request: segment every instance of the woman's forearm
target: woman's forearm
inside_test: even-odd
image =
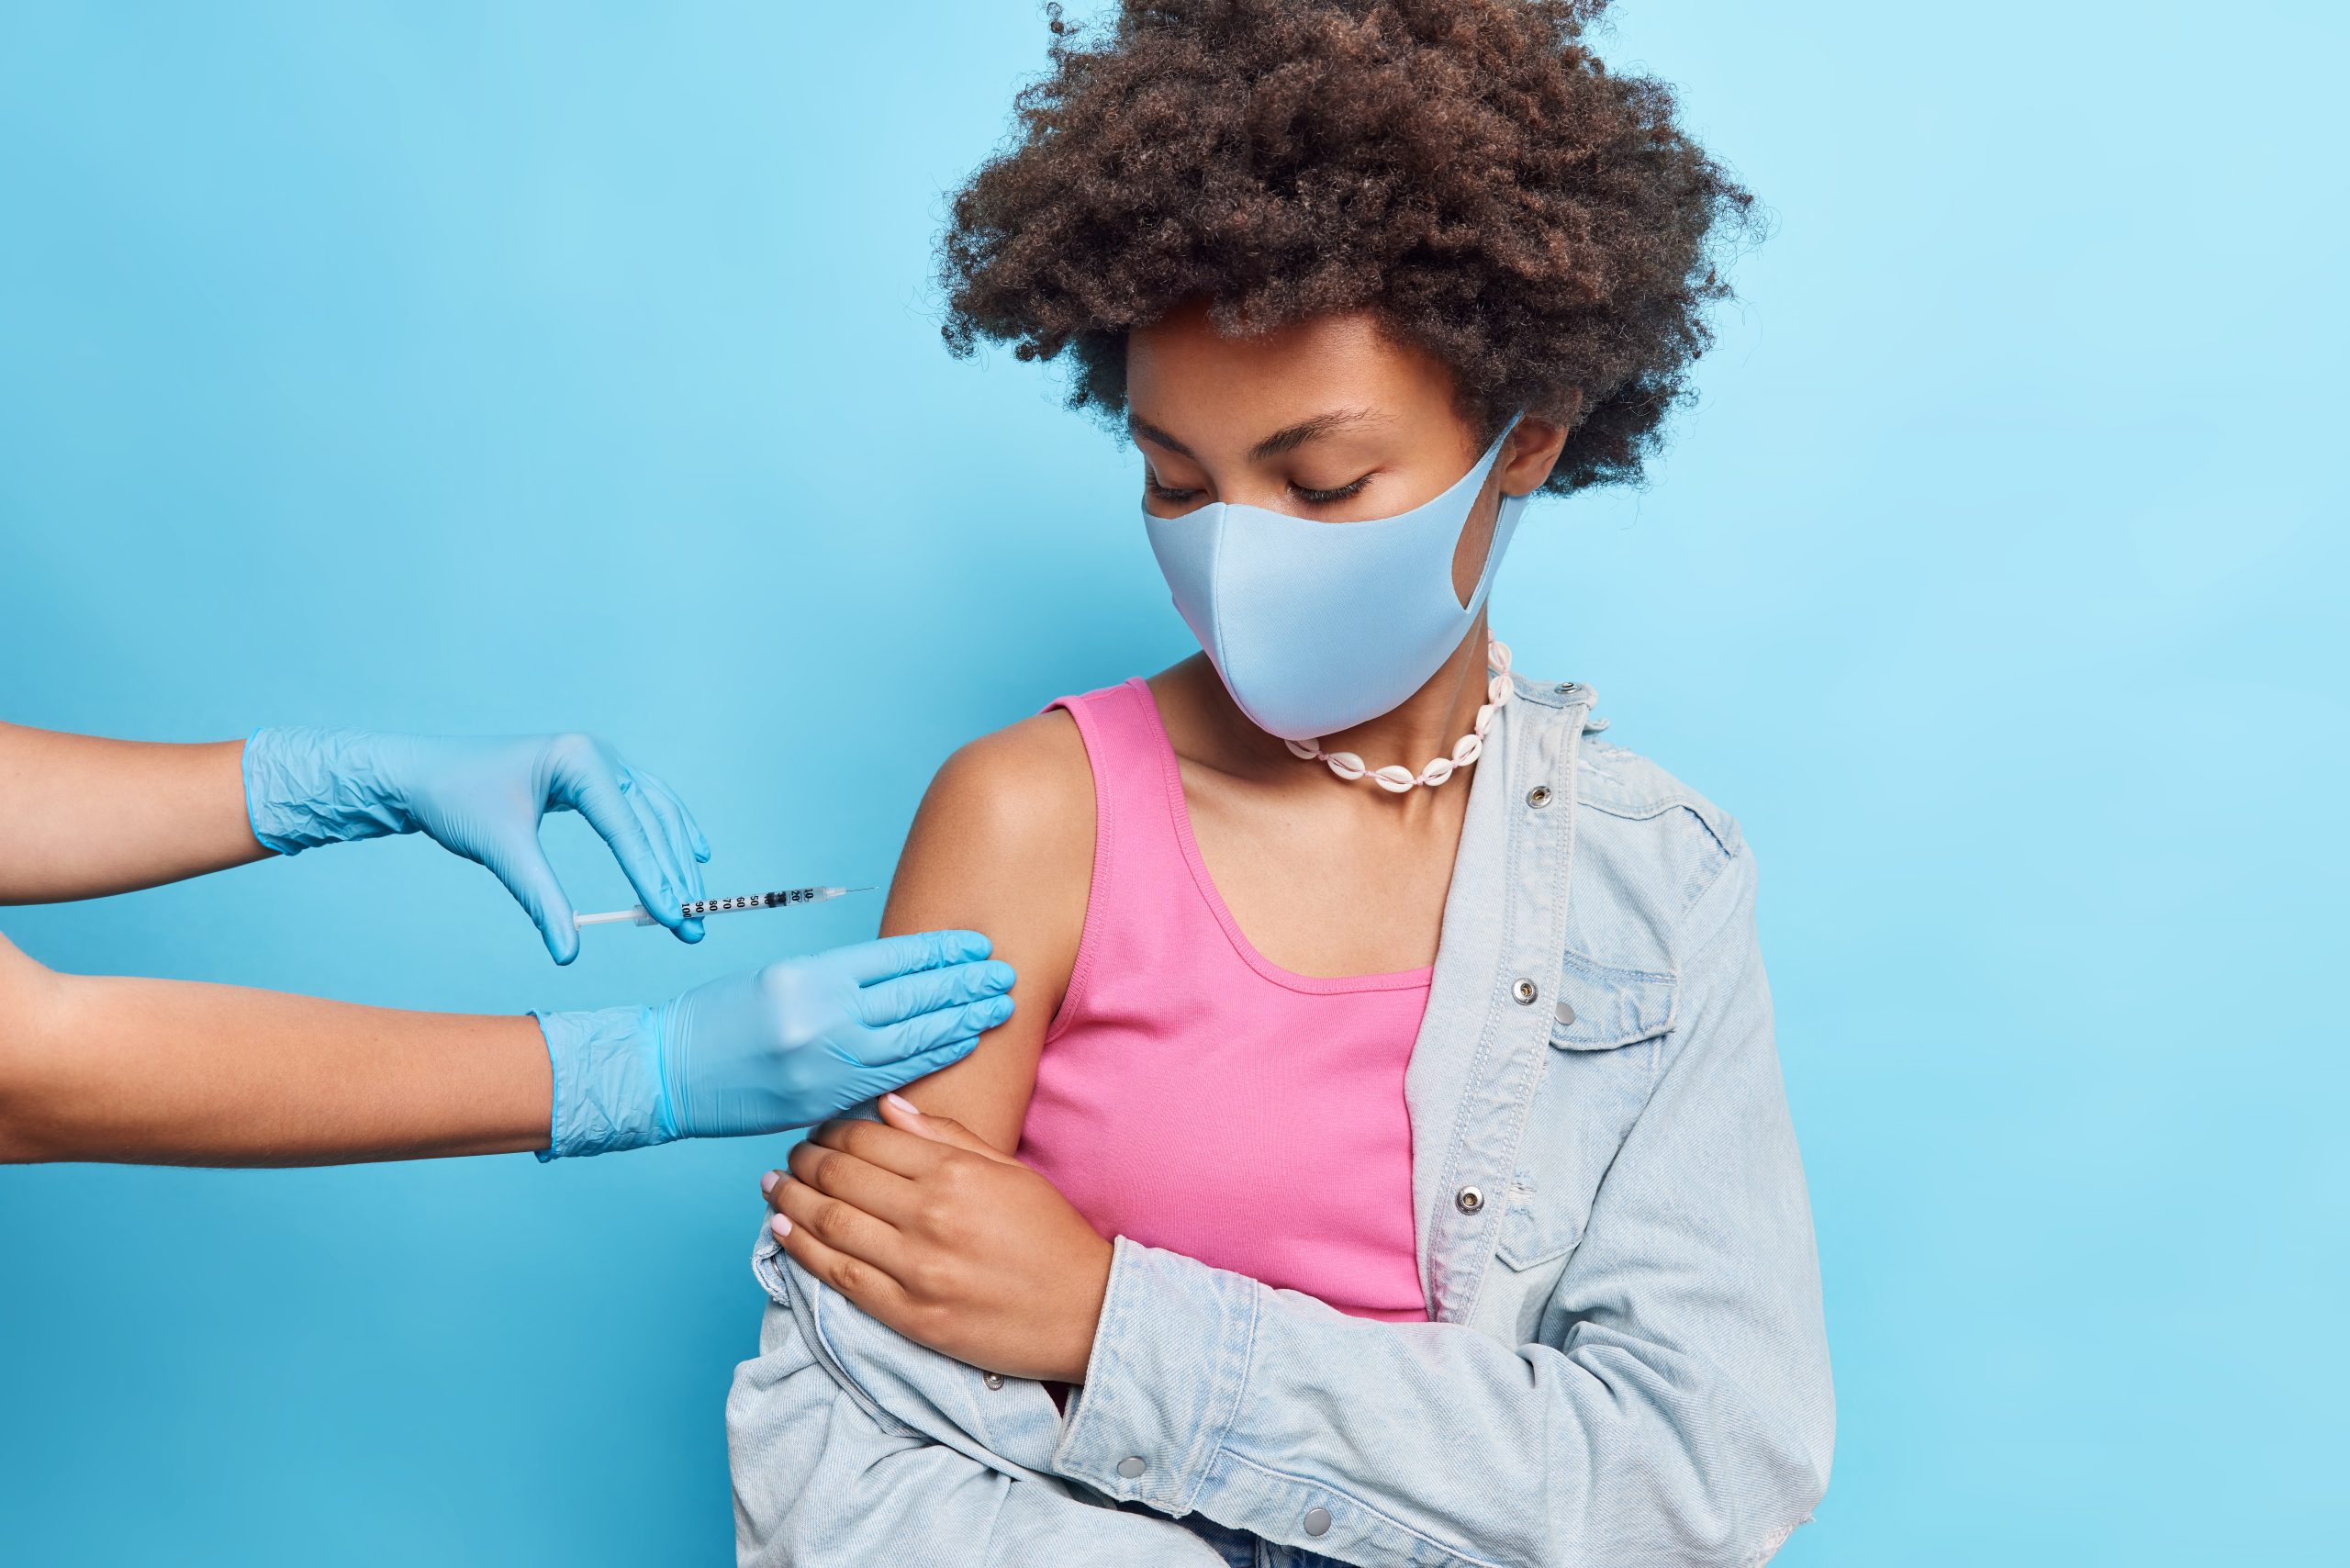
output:
[[[534,1019],[414,1013],[204,983],[54,974],[0,940],[0,1160],[95,1160],[207,1165],[291,1165],[535,1150],[548,1146],[553,1082],[545,1041]]]
[[[271,853],[255,839],[248,819],[239,741],[195,745],[162,745],[95,738],[0,723],[0,903],[46,902],[100,896],[163,883],[263,858]]]

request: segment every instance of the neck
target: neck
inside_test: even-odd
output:
[[[1482,610],[1462,641],[1431,678],[1401,706],[1339,734],[1321,738],[1324,752],[1349,751],[1360,756],[1371,767],[1397,762],[1416,772],[1433,757],[1450,755],[1457,742],[1473,730],[1479,710],[1487,699],[1489,627]]]
[[[1477,715],[1487,696],[1489,629],[1483,611],[1439,669],[1402,705],[1364,723],[1319,738],[1325,753],[1353,752],[1371,768],[1398,763],[1416,773],[1433,757],[1450,756],[1457,742],[1474,729]],[[1232,701],[1203,656],[1196,661],[1203,676],[1203,693],[1214,706],[1225,750],[1250,774],[1270,781],[1316,789],[1336,784],[1321,763],[1301,763],[1281,740],[1254,726]],[[1398,796],[1360,785],[1344,789],[1384,808],[1408,812],[1428,809],[1437,796],[1465,793],[1473,767],[1436,790],[1416,790]]]

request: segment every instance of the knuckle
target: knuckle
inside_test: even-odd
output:
[[[836,1200],[824,1203],[810,1216],[809,1226],[819,1238],[829,1244],[837,1245],[848,1239],[856,1227],[855,1211]]]
[[[865,1294],[872,1282],[871,1271],[867,1266],[852,1258],[842,1258],[832,1266],[830,1282],[838,1292],[853,1298]]]
[[[933,1303],[946,1297],[956,1282],[957,1272],[950,1263],[935,1256],[925,1256],[907,1265],[905,1282],[914,1294]]]

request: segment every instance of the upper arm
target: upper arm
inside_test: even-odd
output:
[[[0,1162],[32,1158],[30,1148],[19,1140],[17,1117],[26,1089],[31,1086],[50,1050],[50,1009],[54,998],[56,976],[0,935]]]
[[[973,928],[990,936],[995,957],[1015,968],[1014,1013],[962,1060],[908,1087],[903,1093],[923,1111],[951,1116],[1007,1153],[1016,1149],[1046,1032],[1061,1002],[1075,960],[1090,890],[1094,833],[1091,774],[1081,738],[1069,714],[1056,709],[966,745],[941,767],[921,805],[892,882],[881,928],[884,935],[946,928]]]

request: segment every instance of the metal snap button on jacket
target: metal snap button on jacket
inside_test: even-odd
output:
[[[1473,1214],[1481,1209],[1484,1200],[1481,1190],[1472,1184],[1461,1188],[1456,1194],[1456,1205],[1461,1212]]]
[[[1331,1517],[1326,1509],[1318,1506],[1307,1511],[1303,1522],[1305,1532],[1311,1537],[1319,1537],[1326,1533],[1331,1525]]]
[[[1004,1384],[1004,1380],[1001,1374],[990,1372],[983,1374],[983,1381],[986,1387],[992,1391],[1001,1390]]]
[[[1561,1026],[1572,1025],[1576,1021],[1577,1014],[1568,1002],[1561,1001],[1556,1005],[1555,1014],[1557,1022]]]
[[[1137,1456],[1131,1456],[1120,1461],[1116,1468],[1121,1476],[1130,1479],[1138,1477],[1143,1474],[1146,1468],[1145,1461]]]
[[[1530,979],[1521,978],[1514,983],[1512,993],[1516,1001],[1521,1004],[1531,1005],[1538,998],[1539,993],[1538,986]]]
[[[1548,785],[1538,785],[1531,790],[1526,798],[1528,806],[1539,810],[1548,805],[1552,798],[1552,791]]]

